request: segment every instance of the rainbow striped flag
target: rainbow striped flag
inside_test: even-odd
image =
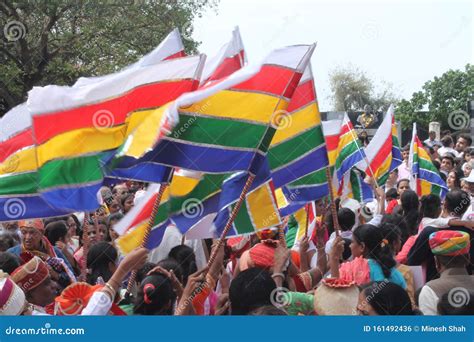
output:
[[[189,238],[208,238],[217,237],[224,227],[245,183],[247,177],[247,173],[225,174],[202,174],[179,171],[174,174],[169,187],[164,193],[161,204],[153,224],[147,247],[153,249],[159,246],[167,226],[174,225]],[[280,223],[276,201],[273,195],[273,188],[270,181],[265,182],[258,177],[264,177],[265,173],[260,172],[255,183],[251,188],[234,222],[229,236],[254,232],[274,226]],[[151,185],[142,200],[113,228],[121,237],[117,240],[117,244],[123,253],[127,253],[140,245],[159,189],[159,185]]]
[[[338,181],[340,185],[338,193],[342,193],[342,187],[344,175],[350,171],[355,166],[361,161],[363,161],[365,157],[364,151],[360,144],[358,137],[351,122],[346,113],[343,120],[339,138],[338,146],[336,154],[337,155],[334,166],[336,175],[334,181]]]
[[[358,167],[364,170],[369,175],[375,178],[379,186],[383,186],[387,180],[390,172],[399,166],[402,162],[402,157],[398,139],[397,131],[394,119],[394,108],[391,104],[382,122],[368,146],[364,148],[365,153],[369,162],[369,166],[368,167],[365,161],[359,162]]]
[[[375,194],[373,188],[368,184],[364,181],[365,175],[362,171],[355,167],[350,170],[350,172],[345,174],[343,182],[341,186],[342,190],[341,196],[341,200],[345,199],[350,198],[357,200],[358,202],[365,203],[369,202],[375,199]]]
[[[342,124],[341,120],[330,120],[328,121],[323,121],[322,124],[326,146],[328,154],[329,165],[334,167],[336,160],[340,133]]]
[[[245,59],[245,54],[238,28],[233,31],[231,40],[225,44],[213,58],[206,60],[202,74],[200,88],[208,86],[214,82],[226,77],[243,67]],[[170,167],[156,163],[153,158],[154,153],[148,153],[142,157],[137,159],[133,158],[120,158],[112,161],[108,166],[108,178],[112,178],[131,179],[139,181],[162,183],[170,172]],[[183,128],[187,129],[194,124],[194,120],[190,120],[184,123]],[[195,86],[192,90],[196,90]]]
[[[273,113],[281,108],[286,108],[288,100],[292,96],[312,53],[314,46],[296,46],[277,50],[266,59],[262,66],[244,68],[221,81],[179,98],[151,122],[147,122],[146,126],[154,132],[159,132],[163,120],[172,129],[171,134],[161,136],[170,144],[177,141],[190,151],[197,145],[205,154],[204,144],[191,144],[189,140],[206,139],[214,145],[208,148],[217,155],[213,160],[207,160],[207,165],[199,159],[199,154],[181,160],[175,155],[167,157],[173,162],[165,165],[188,169],[182,166],[192,162],[192,170],[212,173],[204,175],[192,191],[183,196],[171,197],[165,206],[159,208],[168,214],[155,224],[150,237],[149,247],[157,247],[161,241],[164,228],[170,224],[174,224],[184,233],[191,229],[200,233],[216,235],[223,229],[248,177],[247,169],[254,170],[256,178],[234,223],[234,231],[230,234],[240,234],[273,226],[280,222],[269,169],[265,168],[266,164],[265,153],[275,130],[271,125]],[[131,137],[121,153],[130,157],[137,157],[153,144],[154,137],[147,131],[137,129]],[[180,122],[194,112],[198,123],[181,130],[172,127],[174,122]],[[243,142],[237,132],[241,130],[245,132],[245,126],[258,136]],[[136,243],[140,238],[134,238],[132,227],[128,225],[126,229],[120,229],[119,233],[130,232],[125,238]],[[247,160],[237,160],[229,161],[235,150]],[[227,135],[221,142],[227,146],[219,146],[219,139],[208,140],[212,136],[217,137],[223,133]],[[255,155],[261,159],[257,167],[253,162],[253,158],[248,153],[253,150]],[[189,215],[188,203],[196,203],[191,207],[199,209],[196,214]],[[203,222],[207,223],[207,231],[201,232],[199,225]],[[241,143],[249,144],[246,149],[234,147]],[[198,114],[201,107],[211,114],[207,115]],[[180,120],[174,120],[172,111],[173,107]],[[245,165],[244,172],[232,173]],[[178,132],[176,139],[166,138]],[[144,135],[148,133],[147,144],[144,144]],[[157,150],[164,154],[159,142]],[[270,208],[271,212],[266,212],[261,208]],[[277,88],[282,93],[278,96],[275,92]],[[238,108],[228,107],[234,103]],[[220,160],[231,165],[220,164]],[[174,177],[169,188],[173,188]],[[226,97],[233,101],[225,102]],[[238,99],[245,102],[234,102]],[[227,149],[231,153],[226,156]]]
[[[281,188],[290,202],[308,203],[328,195],[328,189],[326,173],[326,168],[329,164],[327,152],[311,67],[308,65],[293,95],[286,111],[278,113],[279,125],[271,143],[268,155],[269,162],[275,187]]]
[[[31,116],[26,106],[26,102],[15,107],[5,114],[0,120],[0,222],[5,221],[13,221],[23,219],[60,216],[71,212],[69,211],[52,208],[41,196],[37,188],[38,169],[35,155],[36,149],[31,124]]]
[[[299,247],[299,242],[305,235],[306,230],[307,232],[307,236],[310,237],[312,236],[315,226],[316,222],[316,213],[315,202],[311,202],[306,205],[291,215],[288,221],[288,232],[286,236],[287,247],[297,250]],[[289,233],[291,229],[296,229],[294,235]]]
[[[224,173],[250,170],[255,175],[263,161],[275,131],[274,124],[274,113],[287,108],[288,99],[292,96],[313,51],[315,46],[299,45],[276,50],[267,57],[262,64],[247,66],[220,81],[193,92],[185,94],[173,102],[156,111],[149,117],[130,135],[117,156],[119,158],[139,158],[144,155],[154,162],[169,166],[209,173]],[[164,125],[169,131],[162,129]]]
[[[98,206],[96,194],[103,182],[105,171],[103,167],[106,160],[115,149],[121,146],[130,132],[160,107],[196,87],[200,79],[204,57],[197,56],[173,59],[150,64],[136,66],[87,85],[74,87],[55,86],[37,87],[30,91],[27,103],[33,119],[33,125],[36,141],[36,156],[38,163],[39,189],[44,199],[54,207],[81,211],[94,210]]]
[[[421,196],[431,194],[435,194],[443,198],[446,194],[448,190],[446,183],[441,177],[438,170],[433,164],[429,155],[423,147],[423,144],[417,136],[416,122],[413,125],[413,134],[410,148],[409,161],[408,165],[411,171],[411,188],[416,190],[418,196]]]

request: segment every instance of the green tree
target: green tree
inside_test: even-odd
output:
[[[347,66],[345,67],[339,67],[335,69],[329,74],[330,80],[330,85],[332,93],[332,102],[336,111],[359,111],[363,110],[365,105],[369,105],[373,110],[386,109],[392,103],[397,103],[398,99],[394,93],[391,85],[385,82],[379,87],[382,91],[376,92],[374,82],[361,70],[353,66]]]
[[[199,43],[190,38],[193,31],[192,20],[200,16],[206,8],[215,6],[218,0],[155,0],[133,1],[49,0],[0,0],[0,34],[2,38],[2,44],[0,48],[0,116],[14,106],[24,101],[28,92],[33,86],[50,84],[71,85],[81,76],[103,75],[117,70],[135,61],[158,45],[161,40],[175,27],[180,29],[188,53],[195,53]]]
[[[434,77],[434,79],[426,82],[423,86],[421,91],[415,92],[410,100],[404,100],[400,101],[396,109],[397,119],[401,121],[403,128],[409,128],[415,120],[419,124],[427,126],[430,121],[437,121],[441,123],[442,129],[449,129],[448,120],[450,113],[465,110],[468,101],[474,99],[474,66],[468,63],[463,70],[449,70],[439,77]],[[416,113],[425,108],[429,109],[426,115],[421,116]]]

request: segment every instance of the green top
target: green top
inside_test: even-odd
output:
[[[298,223],[295,218],[294,215],[291,215],[289,220],[288,223],[288,228],[287,232],[285,236],[286,243],[288,248],[292,248],[295,242],[297,231],[298,233]]]
[[[300,292],[285,292],[283,299],[283,304],[282,308],[287,311],[288,315],[296,315],[300,314],[305,315],[310,315],[314,314],[314,295]]]

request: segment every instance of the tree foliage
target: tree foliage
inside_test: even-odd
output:
[[[196,52],[198,43],[190,38],[193,30],[193,18],[201,16],[206,8],[215,6],[217,0],[154,0],[132,1],[50,0],[0,0],[0,32],[2,43],[0,50],[0,116],[14,106],[24,101],[28,92],[33,86],[50,84],[71,85],[81,76],[91,76],[107,74],[135,61],[141,56],[150,51],[175,27],[179,28],[183,36],[185,46],[188,53]]]
[[[380,92],[375,91],[376,87],[374,81],[369,78],[366,73],[352,66],[335,68],[330,74],[330,85],[332,93],[332,99],[335,111],[359,111],[363,110],[365,105],[369,105],[373,110],[386,110],[391,103],[395,104],[398,100],[392,89],[391,85],[384,82],[382,83]]]
[[[434,79],[426,82],[423,86],[421,91],[415,92],[410,100],[404,100],[400,101],[396,109],[397,119],[401,121],[404,128],[410,128],[413,122],[428,126],[430,121],[436,121],[440,122],[443,129],[449,129],[448,120],[449,114],[458,111],[466,110],[467,101],[474,99],[474,66],[468,63],[463,70],[449,70],[439,77],[434,77]],[[428,111],[426,115],[421,116],[416,113],[427,107]]]

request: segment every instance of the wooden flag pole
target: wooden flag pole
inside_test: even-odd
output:
[[[225,242],[226,236],[232,226],[232,225],[251,186],[255,178],[256,175],[250,174],[238,199],[225,226],[215,247],[212,251],[207,265],[207,270],[204,274],[205,277],[208,271],[214,263],[216,258],[219,251],[222,247]],[[190,305],[198,293],[202,292],[202,288],[206,286],[206,280],[204,283],[192,292],[190,296],[184,301],[184,305],[178,305],[175,311],[175,315],[181,315],[188,305]]]
[[[305,208],[306,212],[306,219],[305,226],[304,237],[307,237],[308,235],[309,218],[309,212],[311,204],[310,202],[309,204],[307,204]]]
[[[87,256],[89,248],[89,244],[90,244],[88,232],[89,226],[89,221],[90,217],[89,213],[85,213],[84,218],[83,231],[82,235],[83,241],[83,254],[82,259],[83,257],[83,262],[80,266],[81,270],[81,274],[80,275],[81,281],[86,281],[87,267]]]
[[[333,189],[332,182],[332,178],[329,166],[327,166],[326,169],[326,174],[328,182],[329,193],[330,201],[330,208],[332,216],[333,224],[335,231],[337,237],[340,233],[340,229],[338,221],[337,212],[334,200]]]
[[[161,202],[162,197],[166,189],[168,188],[169,184],[161,184],[153,207],[152,212],[147,223],[143,239],[140,247],[145,247],[148,241],[154,222],[156,216],[158,212]],[[132,288],[136,278],[137,272],[135,269],[131,274],[128,283],[126,292],[126,296],[130,296]]]

